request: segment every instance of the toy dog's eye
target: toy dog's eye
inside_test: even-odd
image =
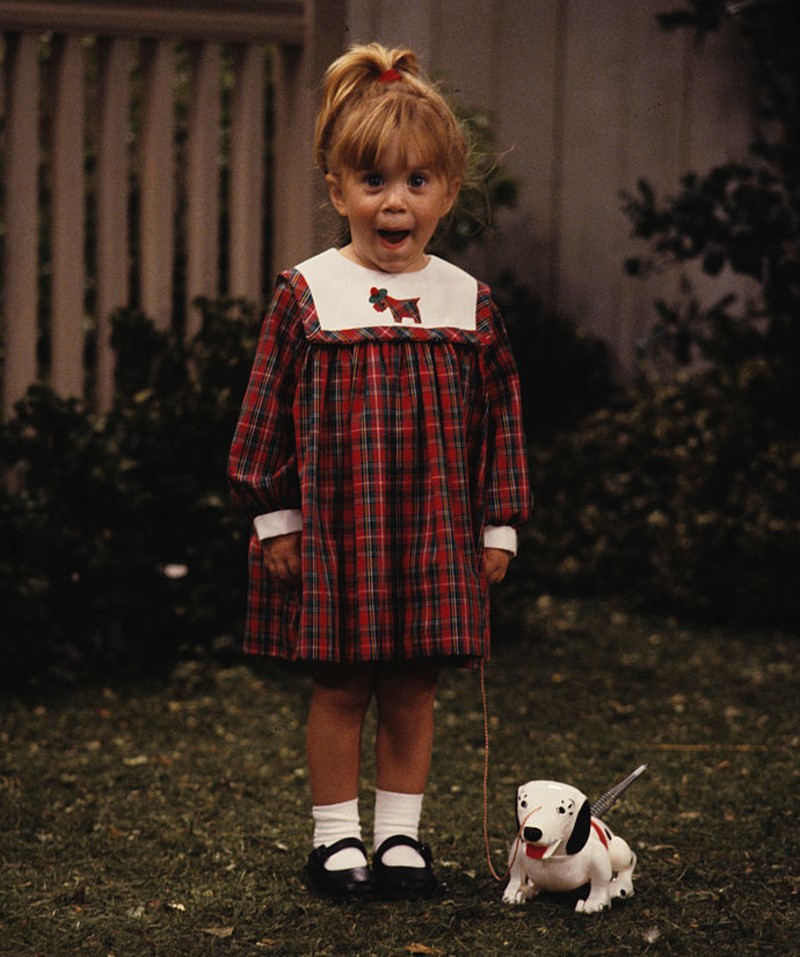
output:
[[[522,800],[520,806],[523,808],[527,808],[527,800]]]

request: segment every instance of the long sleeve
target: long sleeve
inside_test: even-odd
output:
[[[228,480],[234,502],[253,518],[264,513],[300,508],[300,497],[292,409],[299,368],[306,348],[303,325],[298,315],[298,303],[288,282],[282,277],[279,282],[269,310],[263,324],[255,357],[229,456]]]
[[[493,529],[499,527],[517,529],[529,520],[532,504],[532,498],[528,472],[527,445],[524,432],[519,377],[502,317],[493,302],[489,301],[492,317],[493,341],[486,349],[484,365],[490,412],[490,457],[486,488],[486,523]]]

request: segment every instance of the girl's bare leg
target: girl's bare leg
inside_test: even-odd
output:
[[[376,678],[376,697],[378,705],[378,724],[376,742],[377,774],[374,841],[376,850],[389,838],[400,834],[417,841],[424,791],[426,787],[431,763],[434,734],[434,704],[438,669],[432,662],[412,662],[379,669]],[[387,849],[382,855],[382,863],[388,867],[423,868],[426,863],[417,848],[402,845]]]
[[[363,723],[373,692],[372,676],[369,669],[329,665],[316,666],[313,675],[313,690],[307,728],[307,756],[312,797],[313,841],[314,848],[331,847],[344,839],[362,840],[358,803],[359,777]],[[355,847],[347,846],[326,857],[323,865],[326,870],[352,873],[350,869],[367,867],[366,853]]]
[[[358,798],[362,734],[363,725],[373,692],[373,675],[368,667],[320,665],[313,671],[313,689],[307,727],[306,742],[312,801],[314,805],[329,805]]]
[[[379,666],[376,674],[375,691],[378,708],[378,723],[376,740],[377,786],[380,790],[417,794],[424,793],[430,768],[434,736],[434,705],[438,672],[437,664],[427,661],[402,663],[393,663]]]

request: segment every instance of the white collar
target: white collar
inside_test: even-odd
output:
[[[330,249],[305,261],[296,267],[309,285],[321,330],[329,331],[392,326],[430,328],[453,328],[472,331],[476,330],[477,281],[461,269],[433,255],[422,270],[395,274],[371,270],[352,262],[335,249]]]

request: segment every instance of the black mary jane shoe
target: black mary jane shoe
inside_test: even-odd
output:
[[[330,870],[325,868],[326,861],[337,852],[346,848],[353,848],[361,851],[366,859],[366,849],[363,843],[355,838],[344,838],[328,846],[324,845],[313,850],[309,856],[305,871],[306,882],[310,891],[317,896],[337,901],[362,900],[374,896],[374,882],[371,870],[367,865],[348,869]]]
[[[430,898],[440,893],[440,886],[434,875],[432,867],[432,853],[427,845],[406,835],[398,834],[386,839],[375,852],[373,864],[373,875],[377,896],[389,900]],[[424,867],[399,866],[390,866],[383,863],[383,856],[391,847],[406,846],[414,849],[420,854],[425,862]]]

